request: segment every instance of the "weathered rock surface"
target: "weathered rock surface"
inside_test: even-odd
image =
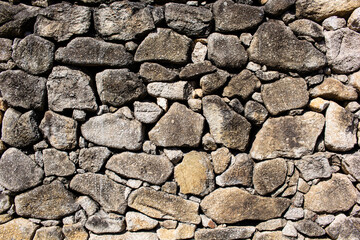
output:
[[[269,198],[256,196],[236,187],[231,187],[229,188],[219,188],[211,193],[202,200],[200,206],[206,215],[218,223],[234,223],[245,220],[267,220],[281,216],[284,211],[289,207],[290,203],[289,199],[279,198]]]
[[[36,233],[33,239],[34,240],[45,240],[49,239],[54,240],[62,240],[64,237],[61,227],[57,226],[52,226],[50,227],[42,227],[36,231]]]
[[[360,153],[358,152],[356,152],[352,154],[341,155],[343,156],[342,163],[342,168],[346,174],[347,173],[348,173],[352,175],[355,179],[359,181],[360,177],[360,167],[359,163],[360,157]]]
[[[146,124],[150,124],[155,123],[159,119],[163,112],[163,111],[160,106],[154,103],[150,102],[141,102],[137,101],[135,102],[134,103],[134,115],[137,120],[141,122]]]
[[[158,225],[158,221],[147,216],[143,214],[137,212],[133,212],[129,211],[131,212],[127,212],[125,217],[127,230],[132,231],[146,230],[150,230],[154,228]]]
[[[251,101],[250,99],[245,105],[244,110],[244,114],[247,120],[248,120],[256,125],[260,125],[264,123],[267,118],[269,114],[266,108],[261,104],[255,101]]]
[[[171,229],[161,228],[156,231],[159,238],[159,239],[163,240],[170,239],[188,239],[194,237],[194,234],[196,226],[192,224],[179,223],[179,224],[176,229]]]
[[[128,202],[129,207],[133,208],[151,217],[162,219],[172,219],[184,222],[192,223],[196,224],[200,223],[200,217],[198,213],[199,204],[182,198],[178,196],[169,194],[168,193],[156,191],[151,188],[143,187],[131,193],[129,197]]]
[[[75,201],[75,198],[73,194],[67,190],[65,188],[59,181],[55,181],[50,184],[41,186],[27,192],[19,195],[15,197],[16,213],[21,216],[28,217],[44,219],[59,219],[65,216],[73,213],[78,210],[79,206]]]
[[[89,230],[97,234],[112,233],[118,233],[122,232],[125,228],[125,222],[122,216],[114,214],[108,214],[103,211],[100,211],[95,214],[89,217],[87,221],[86,222],[85,227]]]
[[[310,90],[310,95],[313,97],[320,97],[325,99],[334,100],[345,101],[356,100],[358,96],[356,89],[349,85],[345,85],[338,80],[337,80],[333,78],[326,78],[321,84],[317,86]]]
[[[220,97],[214,95],[203,97],[203,113],[208,123],[210,128],[210,132],[218,144],[222,144],[227,147],[244,151],[247,147],[251,125],[245,118],[238,114],[234,111],[222,101]]]
[[[321,178],[327,178],[331,177],[332,171],[331,172],[331,167],[329,163],[328,158],[325,153],[315,153],[315,154],[302,157],[300,160],[295,161],[295,165],[296,165],[305,181],[314,180],[312,179]]]
[[[211,152],[211,156],[214,169],[214,171],[216,174],[220,174],[224,172],[226,169],[231,159],[231,154],[228,148],[223,147],[221,148],[220,148],[215,151]]]
[[[195,79],[204,75],[207,74],[215,72],[217,69],[216,67],[211,64],[211,62],[206,60],[207,61],[192,63],[187,64],[181,71],[180,70],[179,77],[182,79],[188,80],[191,79]]]
[[[192,92],[192,86],[186,81],[178,81],[173,83],[155,82],[149,83],[147,86],[147,91],[150,96],[156,97],[160,97],[172,100],[187,100]]]
[[[126,233],[118,235],[98,235],[90,234],[90,236],[89,240],[136,240],[140,239],[153,240],[158,240],[157,234],[156,233],[146,232],[135,232],[137,233],[130,232],[126,232]]]
[[[26,219],[22,218],[17,218],[1,225],[0,226],[0,236],[4,239],[13,239],[30,240],[34,237],[35,232],[37,228],[38,230],[39,226],[32,222]]]
[[[323,29],[322,26],[308,19],[299,19],[289,24],[290,29],[297,35],[300,36],[307,36],[311,37],[315,39],[320,39],[324,37],[323,33]]]
[[[81,168],[91,172],[95,172],[99,171],[107,159],[110,157],[111,153],[108,148],[104,147],[90,147],[92,148],[81,149],[79,155],[79,165]]]
[[[169,69],[159,64],[155,63],[152,63],[146,62],[140,65],[139,75],[147,82],[170,82],[176,80],[178,73],[177,71]]]
[[[254,62],[267,65],[266,66],[284,70],[304,72],[314,71],[323,67],[326,62],[325,56],[310,44],[310,43],[298,40],[292,31],[283,22],[277,21],[270,21],[262,24],[258,29],[255,34],[248,50],[249,54],[249,59]]]
[[[12,47],[13,41],[10,39],[4,38],[0,38],[0,44],[1,42],[0,49],[0,62],[5,62],[9,60],[11,58],[12,54]]]
[[[33,187],[37,185],[42,181],[44,174],[43,170],[29,157],[19,150],[15,148],[10,148],[2,154],[0,161],[0,184],[10,191],[19,192]]]
[[[256,232],[253,239],[256,240],[288,240],[289,238],[283,235],[282,232],[283,231],[277,231],[271,232],[265,231],[267,232]]]
[[[225,84],[229,76],[229,74],[225,71],[219,69],[219,70],[214,73],[208,74],[200,78],[200,85],[203,92],[203,94],[207,95],[212,93],[221,87]]]
[[[279,15],[282,13],[294,4],[295,4],[296,0],[267,0],[265,5],[264,6],[264,11],[269,14],[272,15]]]
[[[66,240],[86,240],[89,238],[89,234],[88,233],[83,226],[81,222],[78,223],[65,225],[64,225],[62,230],[64,234]]]
[[[148,133],[150,139],[154,144],[158,146],[169,147],[195,147],[199,145],[204,126],[204,119],[201,115],[190,110],[184,105],[178,103],[174,103],[170,108],[166,114],[160,119],[152,130]]]
[[[71,175],[75,173],[75,167],[74,163],[70,160],[67,153],[62,151],[59,151],[55,149],[44,149],[43,152],[43,159],[45,175],[48,176],[54,175],[57,176],[67,176]]]
[[[100,174],[90,173],[76,175],[70,182],[70,188],[73,190],[89,196],[99,203],[104,209],[106,211],[116,212],[122,214],[124,213],[127,205],[125,195],[125,189],[126,187],[113,181],[106,176]]]
[[[286,225],[287,221],[285,219],[277,218],[279,219],[274,219],[266,221],[261,223],[256,226],[256,229],[260,231],[270,231],[277,230],[282,228]]]
[[[322,131],[324,126],[325,119],[321,114],[313,112],[308,112],[302,115],[293,117],[289,116],[268,119],[263,125],[262,129],[257,134],[250,151],[251,158],[261,160],[279,157],[299,158],[305,155],[313,153],[317,139]]]
[[[310,220],[301,220],[295,223],[294,222],[294,227],[301,233],[305,234],[306,236],[315,237],[323,236],[325,234],[325,230],[322,228],[316,223]]]
[[[347,25],[350,29],[355,31],[360,32],[360,7],[356,9],[355,9],[350,16],[348,20],[348,24]]]
[[[198,240],[205,240],[209,239],[216,240],[229,239],[227,240],[236,239],[243,239],[250,238],[256,230],[255,227],[229,227],[227,228],[206,229],[200,229],[196,231],[195,235],[195,239]]]
[[[232,97],[237,96],[241,97],[241,99],[245,100],[249,98],[260,85],[260,82],[258,78],[250,71],[246,69],[242,71],[239,74],[232,78],[231,79],[226,87],[225,87],[222,95],[228,97]]]

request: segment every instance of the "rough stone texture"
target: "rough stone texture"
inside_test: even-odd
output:
[[[325,234],[325,230],[322,228],[316,223],[310,220],[303,220],[296,222],[294,225],[297,230],[302,233],[306,235],[306,236],[315,237],[323,236]]]
[[[261,104],[255,101],[249,101],[245,104],[244,111],[245,118],[256,125],[260,125],[264,123],[268,116],[268,112],[266,108]]]
[[[53,175],[58,176],[69,176],[74,174],[75,172],[75,167],[74,163],[70,160],[67,153],[62,151],[59,151],[55,149],[47,149],[43,150],[43,160],[44,166],[45,176],[49,176]]]
[[[63,226],[63,230],[62,230],[65,236],[66,240],[88,240],[89,235],[84,228],[81,223],[75,223],[77,224],[65,225]]]
[[[108,147],[120,149],[135,150],[139,150],[142,146],[144,136],[142,124],[138,121],[128,117],[122,113],[121,109],[114,113],[107,113],[100,116],[93,117],[91,118],[81,126],[81,132],[84,138],[96,144]]]
[[[355,9],[350,16],[348,20],[348,22],[347,26],[351,29],[355,31],[360,32],[360,7],[356,9]]]
[[[241,99],[245,100],[249,98],[260,85],[260,82],[258,78],[250,71],[246,69],[242,71],[239,74],[232,78],[231,79],[226,87],[225,87],[222,95],[228,97],[232,97],[237,96],[241,97]]]
[[[217,72],[205,75],[206,76],[201,77],[200,81],[200,85],[204,95],[207,95],[212,93],[221,87],[225,84],[229,76],[229,75],[227,72],[222,70],[218,70]]]
[[[331,167],[328,160],[328,156],[325,155],[327,154],[319,153],[315,153],[315,154],[302,157],[300,160],[295,161],[295,165],[296,165],[305,181],[307,181],[319,178],[327,178],[331,177],[332,171]]]
[[[178,81],[177,82],[171,83],[156,82],[150,83],[147,86],[147,91],[150,96],[157,97],[165,98],[171,100],[187,100],[192,92],[192,88],[188,81]]]
[[[11,58],[12,54],[12,47],[13,41],[10,39],[4,38],[0,38],[0,44],[1,42],[0,49],[0,62],[5,62],[9,60]]]
[[[136,212],[127,212],[125,217],[126,221],[127,230],[132,231],[146,230],[150,230],[154,228],[158,225],[158,221],[148,217],[146,215]]]
[[[113,181],[106,176],[98,174],[93,173],[77,174],[70,182],[70,188],[75,191],[79,192],[83,194],[88,195],[96,201],[103,207],[105,211],[111,211],[116,212],[122,214],[125,212],[126,207],[125,186],[124,186]]]
[[[96,102],[96,98],[90,85],[91,83],[91,78],[83,72],[77,70],[73,70],[67,67],[63,66],[55,66],[48,78],[47,85],[48,103],[50,109],[57,112],[61,112],[68,109],[76,109],[88,111],[96,111],[98,107]]]
[[[94,18],[95,28],[98,33],[105,39],[110,40],[118,40],[127,41],[135,39],[146,34],[155,28],[155,27],[150,8],[145,7],[145,5],[141,3],[127,2],[114,2],[108,6],[106,5],[100,5],[100,7],[95,9],[94,14]]]
[[[98,235],[90,234],[90,236],[89,240],[136,240],[140,239],[153,240],[158,240],[156,233],[146,232],[138,232],[134,233],[130,232],[126,232],[126,233],[118,235]]]
[[[154,144],[158,146],[169,147],[194,147],[198,146],[201,140],[201,136],[203,131],[204,123],[204,119],[201,115],[190,110],[183,105],[178,103],[174,103],[170,108],[167,113],[163,116],[151,130],[148,134],[150,139]]]
[[[349,85],[345,85],[338,80],[337,80],[333,78],[326,78],[321,84],[317,86],[310,90],[310,93],[311,97],[320,97],[326,99],[331,99],[335,100],[342,101],[356,100],[358,96],[356,89]]]
[[[271,14],[269,15],[274,15],[276,16],[281,14],[290,7],[294,4],[295,4],[296,0],[267,0],[264,6],[264,10],[265,12]]]
[[[159,64],[155,63],[152,63],[146,62],[140,65],[139,75],[147,82],[170,82],[176,80],[176,79],[178,75],[177,71],[169,69]]]
[[[4,224],[0,225],[0,236],[4,239],[11,239],[18,240],[16,239],[27,240],[31,240],[33,237],[38,226],[34,223],[26,219],[22,218],[16,218]]]
[[[236,149],[243,151],[246,149],[248,143],[250,130],[251,130],[251,125],[245,118],[238,114],[234,111],[221,100],[221,98],[215,95],[203,97],[203,113],[208,123],[210,128],[210,132],[215,139],[216,143],[221,144],[229,148]]]
[[[127,103],[138,99],[142,97],[146,94],[146,89],[141,79],[139,79],[138,75],[132,72],[127,69],[119,69],[114,70],[112,69],[108,69],[96,74],[96,85],[97,89],[100,99],[103,104],[109,104],[116,107],[120,107]]]
[[[193,237],[194,235],[195,230],[196,226],[192,224],[179,223],[178,227],[175,229],[171,229],[161,228],[157,230],[157,234],[160,240],[180,239],[188,239]]]
[[[65,216],[75,212],[79,207],[77,203],[75,202],[75,198],[73,194],[64,188],[63,184],[58,181],[55,181],[50,184],[41,186],[27,192],[19,195],[15,197],[16,213],[21,216],[28,217],[44,219],[59,219]]]
[[[36,231],[36,233],[33,240],[49,240],[47,239],[56,240],[61,240],[65,237],[64,236],[59,226],[53,226],[49,227],[42,227]]]
[[[81,149],[79,155],[79,165],[81,168],[86,170],[90,172],[98,172],[102,167],[107,159],[110,157],[111,153],[108,148],[104,147],[90,147],[92,148]]]
[[[205,240],[209,239],[216,240],[229,239],[227,240],[236,239],[243,239],[250,238],[256,230],[255,227],[230,227],[228,228],[207,229],[200,229],[196,231],[195,235],[195,239],[198,240]]]
[[[154,103],[150,102],[141,102],[137,101],[135,102],[134,103],[134,115],[137,120],[143,123],[147,124],[151,124],[157,122],[161,115],[162,115],[163,111],[160,106]]]
[[[19,150],[15,148],[8,148],[2,155],[0,161],[0,184],[10,191],[19,192],[33,187],[39,184],[42,180],[44,175],[44,171],[29,157]]]
[[[226,169],[231,159],[231,154],[228,148],[223,147],[221,148],[220,148],[215,151],[211,152],[211,156],[214,169],[214,171],[216,174],[220,174],[224,172]]]
[[[170,29],[158,28],[156,33],[151,33],[142,41],[137,50],[134,57],[135,61],[139,62],[148,61],[156,61],[172,63],[177,64],[184,64],[188,61],[189,57],[190,46],[191,40],[187,37],[179,34]]]
[[[289,238],[283,235],[281,231],[276,231],[272,232],[256,232],[253,239],[256,240],[288,240]]]
[[[342,167],[344,171],[345,172],[351,174],[355,179],[359,181],[360,177],[360,168],[359,164],[360,154],[359,152],[354,152],[356,153],[343,155],[342,163]]]
[[[114,214],[108,214],[103,211],[100,211],[95,214],[89,217],[87,221],[86,222],[85,227],[89,230],[97,234],[112,233],[118,233],[122,232],[125,228],[125,222],[122,216]]]
[[[306,72],[318,70],[324,66],[326,62],[325,56],[319,51],[313,47],[310,43],[298,40],[292,31],[283,23],[279,21],[271,21],[262,24],[255,33],[248,51],[250,60],[257,63],[264,64],[269,67],[280,68],[278,69],[293,71]]]
[[[217,69],[216,67],[212,65],[210,61],[202,61],[204,62],[190,63],[188,64],[183,68],[179,74],[179,77],[186,80],[195,79],[202,76],[206,74],[215,72]]]
[[[311,154],[314,150],[317,139],[322,131],[324,126],[325,118],[321,114],[313,112],[307,112],[300,116],[288,116],[268,119],[263,125],[262,129],[257,134],[250,151],[251,158],[261,160],[279,157],[299,158],[307,154]]]
[[[320,39],[324,37],[323,33],[323,29],[322,26],[310,20],[306,19],[299,19],[289,24],[290,29],[297,35],[302,36],[307,36],[311,37],[315,39]]]
[[[277,230],[282,228],[286,225],[286,221],[287,220],[278,218],[279,219],[274,219],[266,221],[261,223],[256,226],[256,229],[260,231],[270,231]]]
[[[162,219],[172,219],[184,222],[196,224],[200,223],[200,217],[198,213],[199,204],[182,198],[178,196],[154,190],[150,188],[143,187],[139,189],[132,192],[129,197],[128,202],[129,207],[133,208],[151,217]]]
[[[42,110],[44,106],[45,99],[46,79],[41,77],[37,77],[26,73],[20,70],[8,70],[0,73],[0,86],[2,98],[12,107],[19,107],[27,109],[31,109]]]
[[[234,223],[245,220],[267,220],[281,216],[284,211],[289,207],[290,203],[289,199],[279,198],[268,198],[256,196],[236,187],[231,187],[229,188],[220,188],[207,195],[201,202],[200,206],[206,215],[218,223]]]

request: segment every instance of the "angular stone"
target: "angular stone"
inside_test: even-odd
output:
[[[265,195],[272,192],[282,185],[285,181],[287,174],[287,161],[281,158],[270,160],[262,162],[255,164],[254,170],[253,181],[255,190],[261,195]]]
[[[226,97],[232,97],[237,96],[241,97],[241,99],[245,100],[249,98],[260,85],[261,84],[258,78],[250,71],[246,69],[242,70],[239,74],[232,78],[231,79],[228,84],[224,89],[222,95]]]
[[[325,146],[328,150],[335,151],[339,151],[344,152],[353,149],[357,142],[356,134],[357,130],[358,120],[352,113],[346,110],[335,102],[331,102],[326,112],[325,136],[324,141],[325,139]]]
[[[108,161],[105,167],[110,170],[118,174],[123,177],[137,179],[148,182],[152,184],[160,185],[164,183],[173,171],[173,166],[169,159],[164,155],[156,155],[141,153],[122,152],[111,157]]]
[[[98,172],[106,161],[107,161],[111,154],[111,153],[108,148],[104,147],[93,147],[89,148],[86,148],[80,149],[79,158],[78,156],[79,161],[79,165],[81,168],[91,172]]]
[[[180,187],[180,192],[184,194],[191,194],[203,196],[207,194],[213,190],[215,186],[213,168],[209,157],[207,153],[203,152],[192,151],[184,155],[182,162],[175,167],[174,172],[174,177],[176,181]]]
[[[26,37],[17,43],[14,49],[12,56],[13,59],[17,65],[17,66],[31,74],[35,74],[35,75],[44,73],[48,71],[52,67],[54,56],[55,45],[51,42],[35,35],[31,34]]]
[[[85,229],[81,223],[79,221],[79,223],[68,225],[64,225],[63,227],[63,231],[66,240],[88,240],[89,236],[88,232]]]
[[[302,208],[298,207],[292,207],[292,205],[286,213],[285,212],[284,218],[288,220],[298,220],[304,218],[304,210]],[[293,226],[292,222],[291,225]]]
[[[155,27],[150,8],[146,7],[144,3],[128,2],[114,2],[108,6],[106,5],[101,5],[97,8],[95,8],[94,15],[94,20],[95,28],[102,37],[107,40],[116,40],[127,41],[135,39],[146,34],[155,28]]]
[[[155,82],[149,83],[147,86],[147,91],[150,96],[164,98],[172,100],[187,100],[191,94],[192,92],[192,86],[186,81],[178,81],[173,83]]]
[[[109,104],[116,107],[120,107],[127,103],[138,99],[142,97],[146,94],[146,89],[141,79],[139,79],[138,75],[134,73],[129,71],[129,69],[108,69],[96,74],[96,85],[97,89],[100,99],[103,104]]]
[[[90,236],[89,240],[136,240],[140,239],[153,240],[158,240],[156,233],[148,232],[135,232],[137,233],[130,232],[126,232],[126,233],[118,235],[98,235],[90,234]]]
[[[105,211],[109,211],[116,212],[122,214],[124,213],[127,205],[126,204],[125,189],[126,187],[111,180],[106,176],[100,174],[88,173],[78,174],[71,180],[70,185],[71,189],[85,195],[89,196],[99,203],[104,209]]]
[[[79,205],[75,201],[75,196],[64,187],[63,184],[58,181],[55,181],[50,184],[41,186],[29,191],[16,196],[15,199],[16,213],[21,216],[34,218],[47,219],[60,219],[65,216],[73,213],[79,209]]]
[[[103,211],[100,211],[95,214],[89,217],[85,225],[86,228],[94,233],[98,234],[111,233],[118,233],[122,232],[125,228],[125,222],[122,216],[110,213],[111,214],[108,214]]]
[[[2,97],[11,107],[19,107],[29,109],[42,110],[44,106],[45,99],[46,79],[41,77],[30,75],[20,70],[9,70],[0,73],[0,86]]]
[[[186,200],[178,196],[154,190],[150,188],[143,187],[139,189],[132,192],[129,197],[128,202],[129,207],[133,208],[151,217],[162,219],[172,219],[184,222],[196,224],[200,224],[200,217],[198,213],[199,204],[192,201]]]
[[[264,16],[264,12],[261,8],[248,5],[244,4],[239,4],[235,3],[231,0],[219,0],[214,3],[213,10],[215,22],[215,30],[217,31],[224,32],[241,31],[249,29],[255,27],[262,21]]]
[[[81,132],[83,137],[87,140],[99,145],[101,145],[112,148],[132,150],[137,150],[141,149],[144,136],[143,128],[142,124],[138,121],[127,117],[122,113],[121,109],[114,113],[107,113],[100,116],[96,116],[91,118],[81,126]]]
[[[166,68],[159,64],[155,63],[152,63],[146,62],[140,65],[139,75],[143,78],[145,82],[170,82],[176,80],[177,76],[178,76],[178,72],[174,70]]]
[[[305,218],[305,220],[301,220],[295,223],[294,224],[295,228],[301,233],[305,234],[306,236],[315,237],[323,236],[325,234],[325,230],[322,228],[316,223],[310,220],[306,220]]]
[[[158,236],[160,240],[187,239],[194,237],[194,234],[196,226],[192,224],[179,223],[179,224],[176,229],[171,229],[161,228],[156,231]]]
[[[243,67],[246,63],[248,58],[248,55],[241,43],[238,37],[234,35],[225,35],[218,33],[212,33],[208,38],[208,59],[212,61],[217,67],[222,68],[239,68]]]
[[[190,63],[185,66],[181,71],[179,75],[180,78],[183,79],[187,80],[191,79],[195,79],[202,76],[202,75],[212,73],[216,71],[217,70],[215,66],[212,65],[210,61],[204,61],[202,62],[194,63]]]
[[[355,9],[350,16],[348,20],[348,24],[347,25],[349,29],[350,27],[350,29],[355,31],[360,32],[360,7],[356,9]]]
[[[51,175],[60,176],[69,176],[74,174],[75,172],[75,167],[74,163],[70,160],[67,153],[62,151],[59,151],[55,149],[44,149],[43,152],[43,160],[44,166],[45,176],[53,176]]]
[[[55,60],[62,63],[81,66],[103,66],[120,67],[124,67],[129,65],[133,63],[133,56],[125,50],[125,47],[121,44],[110,43],[100,40],[94,38],[86,37],[79,37],[72,40],[68,43],[66,47],[59,47],[55,53]]]
[[[171,147],[197,147],[200,143],[203,130],[204,126],[204,119],[201,115],[190,110],[184,105],[175,102],[170,108],[166,114],[160,119],[152,130],[148,133],[150,141],[153,142],[156,146]]]
[[[202,90],[205,95],[213,93],[215,91],[221,87],[226,83],[229,76],[229,75],[230,74],[225,71],[219,69],[217,72],[206,75],[200,78],[200,85]]]
[[[6,143],[12,146],[17,147],[24,147],[34,143],[40,140],[41,136],[38,128],[37,117],[34,111],[29,111],[23,114],[19,112],[12,108],[8,108],[5,113],[2,121],[1,140]]]
[[[56,4],[52,5],[42,10],[37,18],[34,28],[34,32],[38,35],[43,37],[52,38],[59,42],[68,40],[74,35],[79,35],[87,33],[90,27],[91,23],[91,9],[87,7],[83,6],[73,5],[66,2]]]
[[[91,87],[91,77],[82,72],[77,70],[73,70],[67,67],[63,66],[57,66],[53,68],[51,73],[48,78],[47,85],[48,100],[49,108],[57,112],[61,112],[68,109],[76,109],[90,111],[96,111],[98,107],[97,105],[95,96]]]
[[[290,200],[282,198],[269,198],[252,195],[246,191],[235,187],[230,187],[228,188],[220,188],[214,191],[203,199],[200,205],[206,215],[218,223],[234,223],[245,220],[268,220],[274,218],[280,217],[284,211],[290,206]]]
[[[257,30],[248,50],[249,54],[249,59],[253,62],[266,65],[266,66],[278,69],[292,71],[305,72],[314,71],[322,68],[326,62],[325,56],[320,51],[313,47],[311,43],[298,40],[292,31],[281,21],[272,21],[263,23]]]
[[[318,0],[297,0],[296,3],[296,15],[300,18],[309,18],[319,22],[326,18],[334,15],[339,16],[345,16],[349,14],[353,10],[360,6],[360,2],[356,0],[338,0],[334,1]]]
[[[168,26],[174,30],[188,36],[205,36],[209,34],[210,30],[210,24],[212,20],[212,13],[210,9],[203,7],[190,6],[186,4],[170,3],[165,4],[165,19]]]
[[[240,154],[237,154],[231,163],[231,164],[227,169],[227,170],[220,175],[216,177],[216,184],[222,187],[226,186],[241,185],[249,187],[252,183],[252,179],[254,163],[252,159],[250,159],[248,155],[244,153]]]
[[[311,97],[320,97],[325,99],[343,101],[356,100],[358,96],[356,89],[349,85],[345,85],[338,80],[337,80],[333,78],[326,78],[321,84],[317,86],[310,90],[310,93]]]
[[[185,64],[189,59],[191,39],[185,36],[181,35],[170,29],[158,28],[156,33],[150,33],[141,43],[137,49],[134,59],[138,62],[149,61],[157,61],[170,63],[177,64]]]
[[[300,172],[305,181],[307,181],[319,178],[327,178],[331,177],[332,171],[332,169],[329,163],[328,158],[325,153],[315,153],[315,154],[302,157],[300,160],[295,161],[295,164],[297,168]]]
[[[195,63],[199,63],[204,62],[207,54],[207,46],[200,42],[196,42],[191,56],[191,60]]]
[[[143,123],[147,124],[151,124],[157,122],[163,112],[162,108],[157,105],[157,104],[150,102],[141,102],[138,101],[134,102],[134,115],[137,120]]]
[[[231,154],[229,150],[227,148],[223,147],[221,148],[220,148],[215,151],[211,152],[211,156],[214,169],[214,171],[216,174],[220,174],[224,172],[226,169],[231,159]]]
[[[253,240],[288,240],[289,238],[283,235],[281,231],[276,231],[272,232],[256,232],[254,236]]]
[[[215,240],[220,240],[229,239],[227,240],[234,239],[246,239],[251,237],[255,231],[255,227],[247,227],[241,226],[239,227],[228,227],[224,228],[208,229],[198,229],[195,233],[195,240],[206,240],[210,239]]]
[[[359,181],[360,177],[360,163],[359,165],[360,157],[360,152],[356,152],[352,154],[350,154],[342,155],[343,158],[341,164],[342,162],[342,168],[345,173],[348,173],[352,175],[355,179]]]
[[[304,199],[304,208],[308,209],[315,212],[328,213],[334,213],[342,211],[346,211],[350,209],[355,203],[357,198],[357,191],[348,178],[344,174],[335,173],[330,180],[325,181],[321,182],[316,185],[312,186],[309,192],[305,194]]]
[[[311,37],[315,39],[320,39],[324,37],[323,33],[323,29],[322,26],[308,19],[299,19],[289,24],[290,29],[297,35],[302,36],[307,36]]]
[[[325,37],[326,49],[327,49],[326,56],[329,64],[334,72],[341,73],[350,73],[356,71],[360,69],[360,49],[357,44],[360,40],[360,34],[354,31],[347,28],[342,28],[335,31],[329,31],[324,33]]]
[[[294,3],[295,5],[296,0],[268,0],[265,5],[264,7],[264,11],[269,14],[271,15],[275,15],[276,16],[281,14],[286,10],[292,6]]]
[[[0,196],[0,213],[3,213],[7,211],[11,206],[10,198],[9,195],[7,195],[3,193],[1,193]]]
[[[268,220],[269,221],[259,223],[256,227],[257,230],[262,231],[271,231],[281,229],[285,226],[287,221],[284,219],[282,219],[278,218],[280,219],[276,219]]]
[[[360,237],[359,222],[360,224],[359,218],[350,217],[346,217],[344,214],[340,214],[338,215],[337,215],[334,221],[326,228],[326,232],[331,238],[332,239],[357,239]]]
[[[61,150],[66,150],[75,148],[77,144],[77,122],[71,118],[60,115],[51,111],[46,111],[44,117],[41,122],[39,127],[44,136],[50,143],[54,147]]]
[[[22,218],[17,218],[15,219],[10,221],[6,223],[0,225],[0,235],[2,239],[27,240],[32,240],[36,230],[39,226],[32,222],[26,219]]]
[[[313,153],[316,142],[324,127],[325,119],[322,114],[311,112],[306,112],[305,114],[298,116],[288,116],[268,119],[263,125],[263,126],[257,134],[250,151],[250,154],[252,158],[260,160],[269,159],[278,157],[299,158],[305,155]]]
[[[261,104],[255,101],[250,100],[245,104],[244,113],[245,116],[247,120],[248,120],[256,125],[260,125],[264,123],[267,118],[269,114],[266,108]]]
[[[221,98],[215,95],[203,97],[203,113],[208,123],[210,128],[210,132],[215,139],[216,143],[221,144],[229,148],[236,149],[243,151],[246,149],[248,143],[251,125],[245,118],[238,114],[229,107],[226,103],[221,100]]]
[[[127,212],[125,217],[126,221],[127,230],[130,231],[149,230],[153,229],[158,225],[158,221],[151,218],[143,214],[136,212]]]
[[[33,240],[49,240],[47,239],[56,240],[60,240],[64,239],[64,236],[60,227],[58,226],[53,226],[49,227],[43,227],[37,230]]]
[[[341,28],[346,27],[346,20],[343,18],[341,18],[336,16],[332,16],[327,18],[322,22],[322,26],[323,26],[325,30],[332,31],[337,30]]]
[[[17,192],[27,190],[25,189],[31,188],[37,185],[42,181],[44,174],[43,170],[29,157],[19,150],[15,148],[8,148],[2,155],[0,161],[0,184],[7,189],[11,191]]]
[[[10,39],[4,38],[0,38],[0,62],[4,62],[9,61],[12,55],[12,47],[13,41]]]

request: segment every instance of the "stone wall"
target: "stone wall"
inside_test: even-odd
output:
[[[0,1],[0,119],[1,127],[0,156],[0,240],[59,240],[159,240],[182,239],[211,240],[249,239],[360,239],[360,159],[358,133],[360,74],[360,0],[265,0],[169,1],[149,0],[137,1],[83,0],[63,2],[47,0],[15,1]]]

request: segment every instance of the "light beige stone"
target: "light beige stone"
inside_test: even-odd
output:
[[[4,224],[0,225],[0,235],[1,239],[22,240],[31,240],[38,226],[35,224],[26,219],[22,218],[17,218]]]
[[[319,97],[316,98],[311,100],[309,104],[309,108],[314,111],[318,112],[322,112],[323,111],[329,106],[330,102]]]
[[[192,224],[190,224],[180,223],[176,229],[171,229],[161,228],[157,230],[157,236],[158,236],[160,240],[170,240],[187,239],[192,238],[194,235],[195,230],[196,226]]]
[[[356,9],[355,9],[350,16],[348,20],[348,22],[347,26],[351,29],[355,31],[360,32],[360,7]]]
[[[319,97],[331,100],[337,100],[341,101],[348,100],[356,100],[358,96],[358,95],[355,89],[351,86],[345,85],[338,80],[337,80],[333,78],[326,78],[321,84],[310,90],[310,95],[313,97]]]
[[[125,217],[126,221],[127,230],[130,231],[149,230],[153,229],[154,228],[158,225],[158,221],[147,216],[141,213],[130,211],[131,212],[127,212]]]
[[[212,162],[214,167],[214,171],[216,174],[220,174],[224,172],[226,169],[231,159],[231,154],[228,148],[223,147],[221,148],[220,148],[215,151],[211,152]]]
[[[80,222],[75,224],[69,225],[64,225],[62,230],[65,236],[65,240],[87,240],[89,236],[88,232],[85,229]]]
[[[43,227],[37,230],[33,240],[62,240],[64,237],[62,231],[62,229],[58,226],[52,226],[50,227]]]

